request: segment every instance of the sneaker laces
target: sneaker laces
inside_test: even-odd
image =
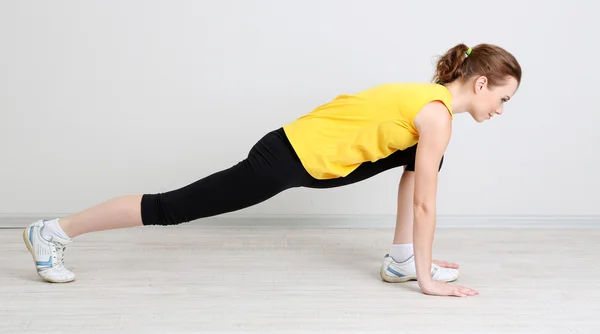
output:
[[[64,259],[64,252],[66,248],[66,245],[61,244],[57,242],[53,242],[53,247],[55,248],[56,258],[56,263],[55,261],[53,267],[57,269],[65,269],[63,261]]]

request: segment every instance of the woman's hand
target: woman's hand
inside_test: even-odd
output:
[[[433,263],[441,267],[447,268],[458,269],[459,267],[459,265],[458,264],[445,261],[437,260],[433,259],[432,262]]]
[[[477,295],[479,292],[475,290],[460,286],[440,281],[429,280],[428,282],[424,283],[419,283],[422,292],[428,295],[445,296],[449,296],[464,297]]]

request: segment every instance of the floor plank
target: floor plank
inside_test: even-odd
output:
[[[436,232],[434,254],[436,258],[457,262],[461,265],[461,277],[457,283],[481,291],[479,296],[467,298],[434,297],[421,294],[416,283],[390,284],[380,280],[378,270],[394,232],[389,229],[247,228],[212,228],[188,226],[174,227],[144,227],[95,233],[81,236],[67,249],[66,263],[77,275],[77,280],[69,284],[51,284],[42,282],[35,273],[31,258],[22,241],[20,230],[0,230],[0,251],[3,269],[0,273],[0,333],[194,333],[203,332],[260,333],[264,332],[293,333],[321,332],[337,333],[596,333],[600,323],[600,273],[594,257],[600,253],[600,230],[443,229]]]

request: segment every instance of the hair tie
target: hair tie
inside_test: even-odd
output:
[[[466,55],[469,56],[471,54],[472,50],[472,49],[470,46],[466,52]]]

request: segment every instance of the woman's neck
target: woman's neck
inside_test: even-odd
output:
[[[452,108],[452,112],[455,114],[467,112],[469,108],[470,94],[466,85],[458,81],[454,81],[444,85],[450,93],[452,98],[451,104]]]

